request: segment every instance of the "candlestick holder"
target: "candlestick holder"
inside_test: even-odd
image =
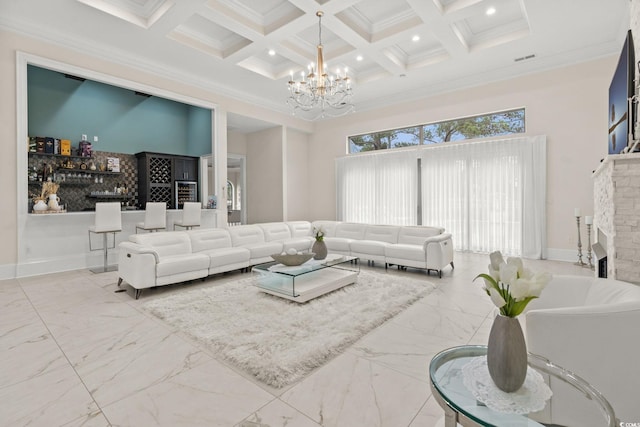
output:
[[[591,231],[592,225],[590,224],[586,224],[587,230],[587,237],[588,241],[587,248],[587,257],[588,263],[587,267],[593,270],[594,266],[592,262],[593,256],[592,258],[591,237]]]
[[[580,231],[580,216],[576,216],[578,235],[578,240],[577,244],[578,248],[578,260],[575,264],[575,265],[584,266],[585,264],[582,259],[583,256],[582,251],[582,247]]]

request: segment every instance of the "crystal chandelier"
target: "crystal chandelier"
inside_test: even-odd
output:
[[[317,63],[308,65],[308,73],[305,77],[305,71],[300,72],[300,80],[296,81],[292,72],[288,83],[289,95],[286,103],[292,107],[293,114],[308,120],[327,117],[337,117],[353,111],[351,80],[347,74],[349,70],[345,67],[343,73],[338,69],[336,75],[327,74],[327,68],[323,58],[322,32],[321,21],[323,14],[321,10],[316,13],[319,19],[319,42],[317,46]]]

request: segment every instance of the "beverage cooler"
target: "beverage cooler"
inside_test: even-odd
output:
[[[185,202],[197,202],[198,200],[197,182],[193,181],[175,181],[175,208],[182,209]]]

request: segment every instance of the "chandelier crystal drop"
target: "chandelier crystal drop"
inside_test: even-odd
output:
[[[317,63],[308,65],[308,75],[304,71],[300,72],[300,80],[295,80],[292,71],[288,84],[289,96],[286,103],[292,107],[293,114],[308,120],[313,120],[326,117],[338,117],[353,111],[355,107],[352,102],[352,91],[351,80],[348,74],[348,69],[338,70],[335,75],[327,74],[327,66],[324,62],[323,53],[321,20],[323,15],[323,11],[319,11],[315,14],[319,19],[319,42],[317,46]]]

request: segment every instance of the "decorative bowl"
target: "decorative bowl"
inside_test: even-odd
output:
[[[277,262],[282,264],[286,266],[298,266],[304,263],[312,258],[316,253],[302,253],[300,254],[286,255],[276,254],[270,256]]]

